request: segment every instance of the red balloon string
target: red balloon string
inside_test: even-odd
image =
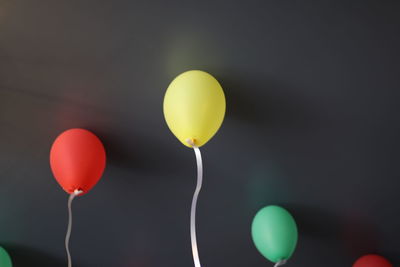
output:
[[[71,235],[72,227],[72,202],[75,197],[83,193],[83,191],[81,190],[76,190],[72,193],[71,193],[68,199],[68,215],[69,215],[67,231],[65,239],[65,246],[67,255],[68,263],[68,267],[72,267],[72,261],[69,247],[69,243]]]

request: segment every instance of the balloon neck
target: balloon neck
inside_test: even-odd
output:
[[[196,146],[195,142],[197,141],[193,138],[189,138],[187,139],[186,140],[186,141],[190,146],[195,147]]]
[[[83,190],[79,189],[75,189],[71,194],[72,194],[76,196],[77,196],[83,193]]]

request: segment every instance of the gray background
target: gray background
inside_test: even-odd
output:
[[[93,131],[104,141],[108,156],[107,168],[102,179],[91,192],[74,202],[75,221],[71,246],[75,266],[156,267],[193,266],[190,247],[189,224],[189,208],[195,184],[195,159],[193,151],[180,144],[167,128],[162,113],[163,95],[170,81],[181,72],[191,69],[201,69],[212,73],[223,85],[227,100],[227,115],[220,132],[204,147],[205,181],[198,208],[198,235],[201,259],[204,266],[272,266],[254,248],[250,235],[251,220],[259,208],[271,204],[283,205],[296,217],[300,233],[298,247],[288,266],[349,266],[364,253],[381,253],[399,267],[400,261],[399,153],[400,19],[399,1],[162,1],[110,1],[0,0],[0,242],[12,255],[16,266],[67,266],[63,244],[67,219],[66,206],[67,196],[53,178],[48,164],[49,149],[55,137],[67,128],[82,127]]]

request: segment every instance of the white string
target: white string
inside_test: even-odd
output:
[[[193,258],[195,267],[201,267],[198,250],[196,232],[196,214],[197,202],[199,194],[201,190],[203,177],[203,167],[201,153],[199,148],[195,145],[193,140],[189,139],[187,141],[193,148],[195,152],[197,164],[197,185],[193,196],[191,208],[190,228],[191,234],[191,241]]]
[[[72,224],[72,202],[75,197],[84,192],[80,190],[75,190],[74,192],[70,194],[68,201],[68,212],[69,216],[68,223],[67,231],[65,239],[65,245],[68,261],[68,267],[72,267],[72,261],[70,252],[69,247],[69,241],[71,236]]]
[[[287,260],[281,260],[277,262],[274,266],[275,267],[281,266],[285,264],[286,264]]]

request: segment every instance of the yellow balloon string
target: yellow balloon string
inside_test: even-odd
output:
[[[75,190],[74,192],[70,194],[68,201],[68,212],[69,216],[68,223],[67,231],[65,239],[65,246],[67,255],[68,263],[68,267],[72,267],[72,261],[70,252],[69,247],[69,241],[71,236],[72,226],[72,202],[75,197],[84,192],[80,190]]]
[[[186,140],[193,148],[195,152],[197,165],[197,185],[193,196],[191,208],[190,229],[191,233],[191,237],[192,251],[194,263],[195,267],[201,267],[198,250],[197,240],[196,233],[196,214],[197,202],[199,194],[201,190],[203,177],[203,167],[201,153],[199,148],[195,145],[194,140],[190,139]]]

